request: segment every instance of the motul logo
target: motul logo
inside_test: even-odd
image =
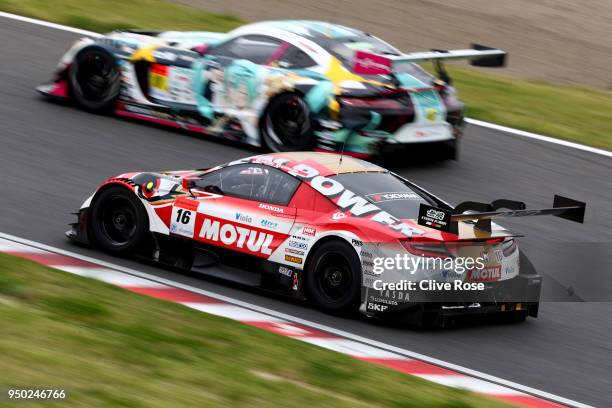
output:
[[[466,281],[478,282],[482,282],[495,281],[501,279],[501,266],[496,266],[492,267],[489,267],[481,269],[476,269],[470,270]]]
[[[245,248],[252,252],[259,252],[266,255],[270,255],[272,251],[269,247],[273,240],[273,235],[243,227],[227,223],[223,223],[209,219],[205,219],[200,230],[199,237],[209,241],[220,242],[228,246],[233,246],[239,248]]]

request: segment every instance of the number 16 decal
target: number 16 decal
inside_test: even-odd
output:
[[[170,229],[171,234],[179,235],[191,238],[193,239],[196,214],[194,211],[181,208],[174,206],[172,210]]]

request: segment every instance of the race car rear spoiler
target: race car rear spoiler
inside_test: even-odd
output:
[[[399,56],[385,55],[376,54],[366,51],[356,51],[353,63],[353,72],[366,75],[390,74],[400,71],[402,64],[409,64],[426,61],[433,61],[437,69],[440,69],[439,61],[446,60],[469,59],[471,65],[485,67],[500,67],[505,66],[507,52],[502,50],[477,44],[472,44],[472,49],[450,50],[443,50],[435,49],[428,51],[403,54]]]
[[[456,206],[453,211],[423,204],[421,204],[417,223],[424,226],[451,233],[458,234],[458,221],[475,222],[475,227],[483,231],[491,232],[491,220],[508,217],[520,217],[529,216],[552,215],[572,221],[582,223],[584,222],[586,203],[561,196],[555,194],[552,208],[527,210],[525,203],[517,201],[503,199],[494,201],[490,204],[474,202],[464,202]],[[497,211],[504,207],[509,211]]]

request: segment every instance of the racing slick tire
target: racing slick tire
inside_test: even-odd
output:
[[[119,94],[121,85],[121,78],[120,71],[114,56],[102,47],[92,46],[83,49],[76,55],[69,70],[69,82],[71,95],[78,106],[90,112],[103,113],[110,111],[114,105],[115,101]]]
[[[320,309],[333,314],[344,314],[357,310],[361,297],[361,265],[358,257],[354,250],[348,243],[338,240],[325,242],[314,249],[306,266],[306,287],[309,297]]]
[[[266,109],[262,118],[260,127],[263,146],[273,152],[281,152],[303,150],[308,150],[314,145],[315,135],[313,130],[310,111],[306,103],[298,94],[292,93],[285,93],[279,95],[272,100]]]
[[[90,221],[89,225],[93,241],[104,250],[115,255],[126,255],[135,251],[145,239],[149,231],[148,216],[141,202],[127,188],[120,186],[112,186],[102,191],[92,203]]]

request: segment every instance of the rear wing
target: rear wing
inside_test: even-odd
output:
[[[432,61],[441,77],[446,74],[440,62],[447,60],[454,60],[465,59],[469,60],[471,65],[485,67],[501,67],[505,66],[507,53],[503,50],[482,45],[476,44],[472,44],[472,49],[450,50],[440,50],[436,49],[424,52],[419,52],[403,54],[399,56],[383,55],[373,53],[366,51],[356,51],[353,63],[353,71],[357,74],[371,75],[390,74],[400,72],[402,65],[428,61]]]
[[[465,202],[460,204],[453,210],[449,210],[422,204],[419,211],[418,224],[424,226],[451,233],[458,234],[458,221],[475,223],[475,228],[491,233],[491,220],[502,218],[547,215],[552,215],[572,221],[582,223],[584,222],[586,203],[557,195],[554,195],[553,208],[535,209],[526,209],[525,203],[511,200],[497,200],[489,204],[474,202]],[[507,211],[497,211],[502,208],[507,208]]]

